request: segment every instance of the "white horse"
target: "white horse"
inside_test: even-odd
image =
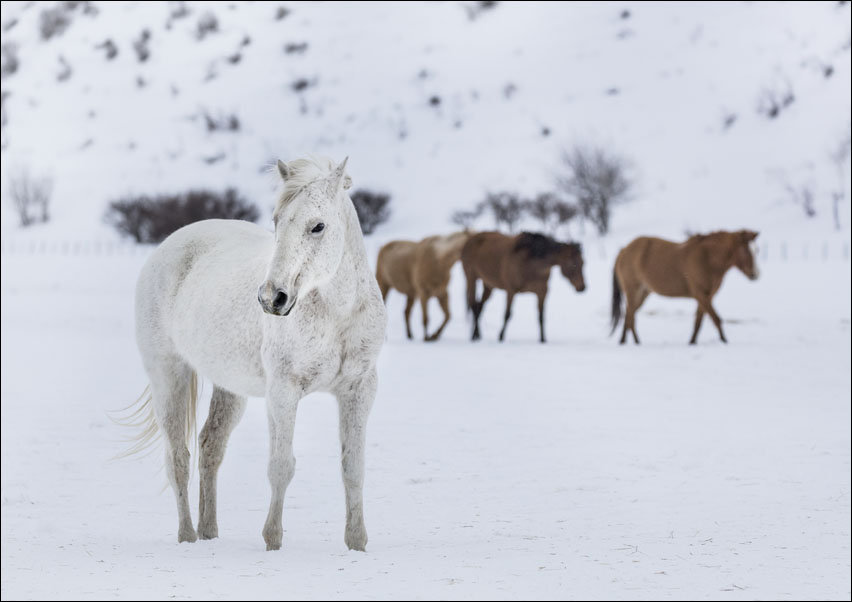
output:
[[[281,548],[284,493],[294,473],[293,437],[298,401],[310,392],[327,391],[337,395],[346,503],[345,544],[351,549],[364,550],[368,540],[363,517],[363,489],[366,424],[377,386],[376,360],[385,336],[386,315],[379,288],[369,265],[357,215],[347,192],[352,180],[345,174],[346,159],[337,167],[328,159],[312,158],[277,164],[285,186],[274,212],[274,234],[246,221],[208,220],[192,224],[175,232],[155,250],[141,271],[136,292],[136,339],[150,383],[150,393],[138,412],[145,413],[145,430],[138,438],[144,444],[160,431],[164,433],[168,479],[176,495],[179,523],[178,542],[215,538],[218,534],[216,514],[216,478],[230,434],[244,413],[247,396],[266,397],[270,437],[269,478],[273,494],[263,533],[268,551]],[[196,373],[214,383],[209,416],[199,436],[200,498],[198,534],[193,527],[187,496],[191,441],[195,420]]]

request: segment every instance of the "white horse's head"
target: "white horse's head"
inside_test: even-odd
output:
[[[300,297],[326,282],[336,273],[344,253],[348,220],[346,191],[351,185],[351,179],[344,173],[348,158],[335,167],[330,159],[300,159],[285,163],[278,160],[278,170],[286,186],[273,214],[275,229],[274,249],[265,280],[258,290],[258,300],[266,313],[287,317]]]

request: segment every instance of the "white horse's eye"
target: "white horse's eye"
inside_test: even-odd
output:
[[[325,227],[324,223],[320,222],[315,225],[311,231],[313,233],[318,233],[323,231]]]

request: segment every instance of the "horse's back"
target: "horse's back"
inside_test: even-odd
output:
[[[461,256],[462,261],[465,272],[471,276],[482,279],[488,286],[495,288],[505,288],[502,280],[503,262],[511,253],[515,245],[516,237],[497,232],[490,232],[480,232],[471,236],[463,246]]]
[[[642,236],[633,240],[620,251],[616,260],[615,270],[623,285],[631,282],[642,285],[654,292],[666,296],[688,296],[687,286],[683,270],[683,244],[656,237]]]
[[[237,220],[204,220],[181,228],[161,243],[148,259],[140,274],[136,292],[136,320],[137,342],[144,357],[176,355],[204,373],[209,351],[226,342],[246,348],[245,340],[262,340],[261,309],[256,300],[256,290],[263,278],[272,243],[272,234],[251,223]],[[256,360],[254,351],[246,350],[253,368]]]

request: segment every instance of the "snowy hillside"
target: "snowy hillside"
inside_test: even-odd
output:
[[[500,3],[482,10],[479,3],[157,3],[2,3],[4,70],[11,55],[16,69],[3,77],[2,236],[113,238],[101,218],[108,201],[124,194],[182,190],[190,186],[236,186],[266,211],[271,204],[275,179],[261,172],[274,157],[292,158],[308,152],[349,157],[355,185],[391,191],[393,215],[375,239],[425,235],[450,229],[449,214],[478,202],[487,190],[507,189],[527,193],[550,189],[561,149],[578,141],[602,145],[631,159],[637,181],[635,202],[618,210],[612,227],[615,242],[646,232],[678,237],[686,230],[749,226],[774,236],[825,239],[835,235],[830,196],[843,185],[848,199],[841,206],[842,238],[849,239],[849,160],[839,174],[828,157],[850,131],[850,16],[848,3],[754,3],[683,5],[672,3]],[[6,179],[24,168],[54,178],[53,222],[22,233],[8,202]],[[68,27],[43,40],[42,14],[58,5]],[[790,198],[787,186],[812,189],[816,215],[810,219]],[[224,123],[225,130],[209,131],[205,114]],[[231,115],[239,122],[236,130],[227,129]]]

